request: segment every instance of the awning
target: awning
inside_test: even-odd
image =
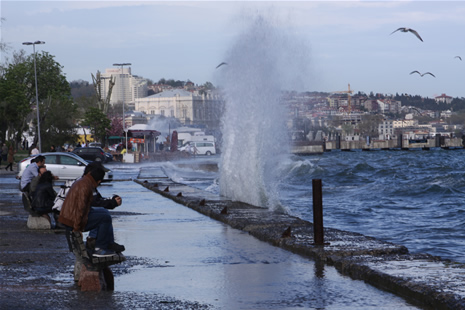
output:
[[[145,124],[137,124],[127,129],[129,130],[128,131],[128,135],[129,137],[140,138],[152,136],[152,137],[156,137],[160,135],[161,133]]]

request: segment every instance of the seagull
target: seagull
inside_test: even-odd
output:
[[[453,58],[458,58],[461,62],[462,60],[462,58],[460,56],[456,56]]]
[[[216,69],[223,65],[227,65],[227,63],[225,62],[223,62],[219,64],[216,68]]]
[[[427,74],[431,75],[431,76],[435,77],[435,75],[429,72],[427,72],[423,73],[423,74],[418,71],[414,70],[416,71],[412,71],[410,74],[410,75],[414,73],[417,73],[422,77]]]
[[[403,27],[401,27],[391,33],[392,34],[397,31],[406,32],[410,32],[414,34],[417,38],[423,42],[422,38],[420,36],[417,31],[413,30],[414,29]]]

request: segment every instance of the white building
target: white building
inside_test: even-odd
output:
[[[201,94],[198,91],[192,92],[182,89],[167,90],[144,98],[135,98],[135,111],[144,112],[149,115],[159,115],[177,118],[181,123],[186,125],[195,124],[204,124],[208,126],[217,127],[221,116],[223,104],[219,96],[211,92],[205,92]]]
[[[393,120],[384,120],[384,121],[380,123],[378,128],[379,138],[381,140],[385,140],[392,139],[394,135],[394,129]]]
[[[438,103],[443,102],[441,103],[451,104],[451,103],[453,99],[451,96],[447,96],[446,94],[441,94],[441,96],[437,96],[435,97],[435,101]]]
[[[133,108],[135,99],[139,98],[146,97],[148,92],[147,82],[144,78],[132,75],[130,66],[122,69],[120,68],[106,68],[105,73],[101,73],[102,95],[106,96],[108,92],[111,77],[115,83],[113,87],[110,100],[110,104],[122,103],[123,102]]]

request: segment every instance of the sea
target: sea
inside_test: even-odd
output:
[[[323,197],[323,222],[325,227],[360,233],[385,241],[406,246],[411,253],[427,253],[457,262],[465,263],[465,163],[465,150],[461,149],[450,150],[439,149],[414,151],[392,150],[341,152],[326,152],[320,155],[300,156],[291,155],[284,158],[278,167],[280,176],[275,187],[281,204],[286,212],[313,223],[312,200],[312,180],[320,179],[322,183]],[[186,162],[171,162],[163,164],[165,171],[173,180],[214,193],[220,194],[218,169],[204,167],[221,166],[221,155],[205,157],[198,157]]]

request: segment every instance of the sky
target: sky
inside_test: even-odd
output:
[[[258,16],[271,21],[272,26],[289,37],[289,48],[301,47],[306,53],[290,50],[299,54],[298,59],[306,69],[296,91],[346,91],[349,85],[354,92],[419,95],[431,98],[444,94],[454,97],[465,97],[465,1],[213,1],[10,1],[0,0],[0,16],[4,19],[1,26],[1,40],[11,48],[0,56],[2,64],[15,51],[23,49],[29,54],[34,49],[21,43],[30,41],[45,41],[44,45],[36,45],[36,50],[49,52],[61,66],[68,81],[82,80],[92,82],[91,74],[113,67],[113,63],[131,63],[132,74],[157,81],[162,78],[194,82],[199,85],[210,82],[218,86],[218,64],[228,59],[228,53],[252,20]],[[409,32],[392,32],[401,27],[408,27],[419,32],[423,42]],[[422,73],[431,72],[436,76],[409,74],[416,70]],[[283,44],[279,50],[287,49],[288,45]],[[286,74],[297,73],[298,67]]]

